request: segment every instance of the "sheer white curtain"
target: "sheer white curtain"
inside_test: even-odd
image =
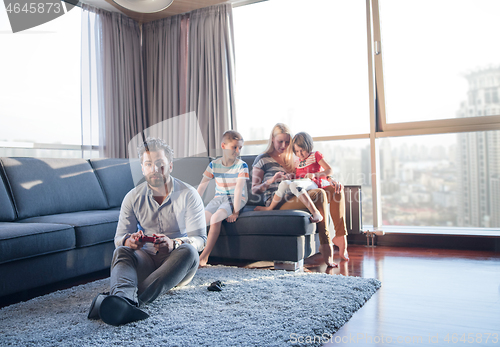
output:
[[[96,20],[98,13],[90,11],[87,5],[82,5],[81,36],[81,108],[82,130],[82,144],[86,150],[93,145],[99,147],[99,157],[105,156],[104,149],[104,133],[100,133],[100,129],[104,129],[104,107],[102,91],[103,80],[100,61],[99,37],[101,20]],[[93,158],[92,151],[89,156]]]
[[[82,104],[88,103],[91,112],[99,114],[99,145],[106,157],[126,158],[128,153],[127,146],[131,139],[146,128],[145,116],[141,45],[140,43],[141,35],[140,28],[137,22],[122,15],[97,9],[83,5],[82,24],[88,35],[87,41],[82,40],[82,76],[88,75],[89,82],[82,79]]]

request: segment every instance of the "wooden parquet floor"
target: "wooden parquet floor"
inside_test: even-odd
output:
[[[481,251],[470,251],[418,248],[414,247],[367,247],[359,245],[349,245],[350,261],[339,262],[339,268],[326,268],[318,254],[305,260],[305,271],[322,272],[337,275],[377,278],[382,282],[382,286],[358,312],[333,336],[327,330],[314,338],[321,339],[325,346],[351,345],[356,346],[475,346],[479,345],[500,346],[500,253]],[[2,300],[0,307],[28,299],[35,296],[108,276],[110,272],[102,272],[72,283],[60,284],[12,297],[7,301]],[[236,263],[224,262],[219,264],[256,268],[273,268],[272,262]]]

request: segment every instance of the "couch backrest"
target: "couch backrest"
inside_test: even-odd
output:
[[[173,163],[173,167],[172,176],[181,180],[182,181],[187,183],[195,188],[197,188],[203,177],[203,173],[209,164],[212,158],[206,157],[189,157],[187,158],[183,158],[175,159]],[[213,180],[212,180],[205,191],[204,195],[202,197],[206,205],[214,196],[215,194],[215,184]]]
[[[0,222],[6,222],[13,221],[17,218],[22,219],[36,216],[79,211],[119,207],[124,197],[134,186],[134,182],[129,159],[91,159],[87,161],[83,159],[0,158],[0,162],[5,176],[0,175]],[[203,157],[189,157],[175,160],[172,175],[191,185],[196,188],[200,183],[204,171],[213,158]],[[254,205],[263,204],[262,197],[251,193],[251,182],[252,166],[256,155],[240,157],[248,164],[250,177],[247,183],[247,189],[249,198],[248,205]],[[206,204],[214,197],[215,183],[212,179],[202,198]],[[136,163],[132,170],[140,170],[140,165]]]
[[[214,158],[185,158],[174,161],[174,167],[172,175],[196,187],[198,186],[202,178],[203,173],[210,162]],[[248,165],[250,178],[247,182],[247,188],[248,200],[247,205],[265,205],[261,195],[255,195],[251,193],[252,175],[252,166],[254,161],[257,156],[255,155],[248,155],[239,157]],[[204,194],[203,199],[206,204],[215,196],[215,183],[213,179],[208,186]]]
[[[241,156],[240,158],[247,163],[249,170],[250,177],[247,183],[248,199],[247,205],[262,205],[263,207],[264,203],[263,196],[259,194],[253,194],[251,190],[252,180],[252,166],[257,155],[244,155],[246,156]]]
[[[44,215],[109,208],[106,197],[90,164],[85,159],[48,159],[26,158],[0,158],[4,169],[6,178],[11,190],[14,204],[19,219]]]
[[[89,162],[95,172],[107,199],[107,202],[110,208],[120,207],[123,199],[130,190],[134,188],[134,184],[131,171],[131,165],[129,159],[90,159]]]
[[[14,221],[16,217],[15,209],[10,196],[8,186],[7,186],[3,176],[3,172],[0,172],[0,222],[7,222]]]

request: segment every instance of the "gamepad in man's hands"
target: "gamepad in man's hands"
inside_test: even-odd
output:
[[[139,239],[140,242],[144,242],[157,243],[158,238],[155,236],[148,236],[144,235],[139,238]]]

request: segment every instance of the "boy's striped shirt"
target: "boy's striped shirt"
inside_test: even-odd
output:
[[[222,158],[219,158],[212,161],[208,166],[203,174],[203,176],[209,179],[215,178],[216,183],[215,194],[216,196],[221,195],[229,195],[234,196],[235,192],[236,183],[238,179],[242,179],[249,180],[249,174],[248,165],[240,159],[236,159],[233,165],[228,167],[222,164]],[[243,188],[242,197],[246,199],[246,189]]]

